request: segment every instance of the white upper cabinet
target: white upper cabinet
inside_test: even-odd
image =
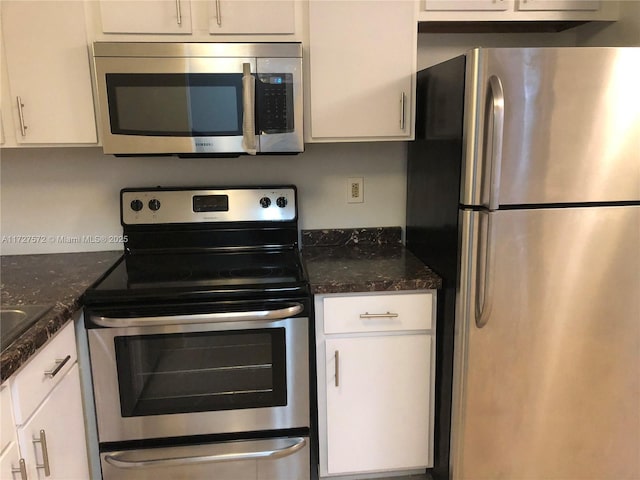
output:
[[[214,34],[293,34],[295,29],[294,0],[210,0],[209,5],[209,33]]]
[[[415,25],[415,2],[398,0],[363,0],[357,1],[337,0],[310,0],[309,5],[308,77],[306,105],[307,113],[305,129],[307,141],[348,141],[407,140],[413,138],[413,95],[415,83],[417,32]]]
[[[517,0],[517,9],[524,11],[555,11],[596,11],[600,9],[602,1],[598,0]]]
[[[189,0],[100,0],[100,12],[102,29],[103,33],[185,34],[190,34],[192,30],[191,21],[191,4]]]
[[[5,136],[14,138],[5,131],[12,127],[18,144],[96,144],[97,138],[85,22],[84,3],[74,0],[64,1],[4,0],[1,2],[3,46],[6,57],[9,105],[3,103],[2,108],[11,112],[3,112]],[[6,120],[12,118],[12,125]]]
[[[95,26],[98,36],[106,34],[108,36],[134,34],[157,35],[161,37],[146,37],[140,41],[152,41],[163,40],[162,36],[180,34],[188,36],[185,41],[221,41],[210,35],[246,35],[290,35],[296,32],[295,0],[99,0],[99,8],[91,7],[92,15],[96,15]],[[252,40],[243,37],[238,41]],[[168,36],[166,41],[173,41]]]
[[[460,22],[479,21],[509,21],[513,22],[522,21],[580,21],[603,20],[616,20],[618,16],[618,1],[614,0],[421,0],[421,6],[418,19],[422,22],[437,22],[456,21]]]
[[[513,0],[424,0],[424,9],[428,11],[503,11],[513,7]]]

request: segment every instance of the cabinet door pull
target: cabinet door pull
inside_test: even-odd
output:
[[[48,477],[51,475],[49,458],[48,455],[47,443],[45,430],[41,429],[39,433],[39,438],[32,439],[34,444],[39,443],[41,444],[43,463],[41,464],[36,464],[36,468],[43,469],[46,477]]]
[[[362,319],[377,318],[395,318],[399,316],[399,314],[397,313],[388,312],[384,313],[370,314],[367,312],[363,314],[360,314],[360,318]]]
[[[24,105],[22,101],[20,96],[16,96],[17,102],[19,116],[19,119],[21,134],[24,138],[26,135],[26,131],[28,127],[25,125],[24,118],[23,109]]]
[[[220,28],[222,24],[221,15],[221,7],[220,0],[216,0],[216,14],[217,24]]]
[[[181,11],[181,6],[180,1],[182,0],[176,0],[176,8],[177,20],[177,24],[180,25],[182,24]]]
[[[71,357],[72,356],[68,355],[63,359],[57,359],[55,363],[56,363],[55,367],[53,369],[45,371],[44,373],[46,377],[52,378],[56,376],[64,366],[71,358]]]
[[[19,468],[12,468],[11,470],[12,474],[16,474],[19,473],[20,475],[20,479],[23,480],[27,480],[28,478],[27,476],[26,465],[25,461],[22,457],[19,461]]]
[[[406,100],[406,95],[403,91],[401,94],[400,103],[400,128],[401,130],[405,130],[405,124],[406,124],[405,120]]]
[[[335,387],[339,387],[339,352],[337,349],[334,353],[335,365]]]

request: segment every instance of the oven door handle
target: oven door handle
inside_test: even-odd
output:
[[[248,448],[244,451],[221,453],[215,453],[191,456],[187,455],[175,456],[177,448],[163,448],[153,449],[153,456],[147,451],[119,451],[105,455],[104,460],[115,467],[123,469],[135,469],[149,467],[169,467],[182,466],[201,463],[215,463],[233,461],[264,459],[276,459],[291,455],[303,448],[306,444],[306,439],[301,437],[290,438],[291,442],[283,448],[270,449]],[[177,447],[184,451],[188,447]],[[213,445],[212,450],[216,449],[217,445]],[[202,452],[202,447],[197,449]]]
[[[275,310],[264,310],[233,312],[198,314],[125,318],[106,317],[102,316],[98,317],[92,317],[92,321],[99,326],[111,328],[126,327],[158,326],[188,324],[196,324],[230,322],[253,321],[270,321],[289,318],[298,314],[303,311],[304,307],[298,302],[287,307]]]

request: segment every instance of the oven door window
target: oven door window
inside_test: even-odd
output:
[[[285,328],[272,328],[243,331],[206,332],[115,337],[115,346],[120,394],[121,414],[125,417],[280,406],[287,404],[286,386]]]
[[[233,136],[242,135],[242,74],[221,73],[219,74],[106,74],[106,80],[111,132],[115,134],[157,136]]]

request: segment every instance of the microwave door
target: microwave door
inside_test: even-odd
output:
[[[205,58],[96,58],[96,69],[99,81],[98,92],[100,102],[104,152],[110,154],[245,153],[242,144],[244,111],[243,64],[247,64],[255,72],[255,59]]]

